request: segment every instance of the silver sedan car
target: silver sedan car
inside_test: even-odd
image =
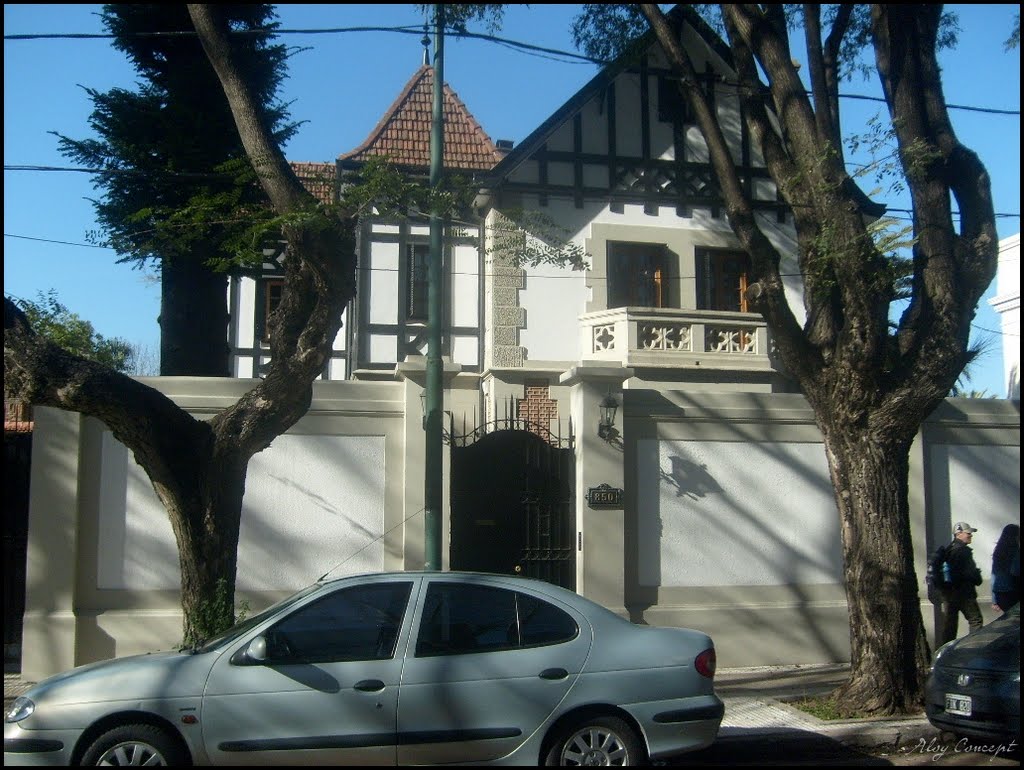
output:
[[[4,764],[65,765],[306,765],[506,764],[521,765],[633,765],[709,746],[716,737],[725,708],[712,687],[716,660],[712,639],[697,630],[637,626],[569,590],[523,578],[452,572],[403,572],[355,576],[317,583],[194,649],[129,657],[87,665],[42,681],[14,703],[5,718]]]

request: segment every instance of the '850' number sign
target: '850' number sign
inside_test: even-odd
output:
[[[614,488],[607,484],[602,484],[596,487],[589,488],[587,492],[587,497],[588,505],[593,508],[619,509],[623,508],[623,490],[620,488]]]

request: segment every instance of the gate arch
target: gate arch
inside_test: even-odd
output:
[[[524,575],[575,590],[576,553],[574,448],[571,433],[568,439],[538,435],[537,427],[520,420],[500,420],[462,436],[450,435],[450,486],[451,534],[449,561],[452,569]]]

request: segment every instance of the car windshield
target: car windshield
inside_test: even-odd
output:
[[[261,623],[271,615],[276,613],[280,610],[295,603],[319,588],[321,584],[314,584],[278,602],[261,612],[234,625],[219,635],[203,641],[193,648],[192,652],[200,654],[216,650],[229,643]]]

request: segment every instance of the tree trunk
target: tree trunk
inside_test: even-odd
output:
[[[161,329],[160,376],[202,376],[227,377],[231,375],[227,334],[227,276],[222,273],[215,273],[203,264],[203,258],[197,254],[186,258],[165,258],[162,265],[160,325]]]
[[[203,489],[186,500],[164,500],[170,514],[178,546],[181,575],[181,600],[183,612],[183,646],[193,646],[223,631],[235,622],[234,599],[237,565],[237,555],[246,472],[246,460],[240,459],[236,453],[229,453],[228,458],[214,457],[206,466]]]
[[[858,711],[879,714],[907,713],[919,710],[924,695],[923,685],[931,656],[922,619],[914,565],[907,496],[910,440],[880,440],[877,431],[836,419],[822,427],[830,471],[839,510],[851,644],[851,677],[835,694],[838,701]]]

